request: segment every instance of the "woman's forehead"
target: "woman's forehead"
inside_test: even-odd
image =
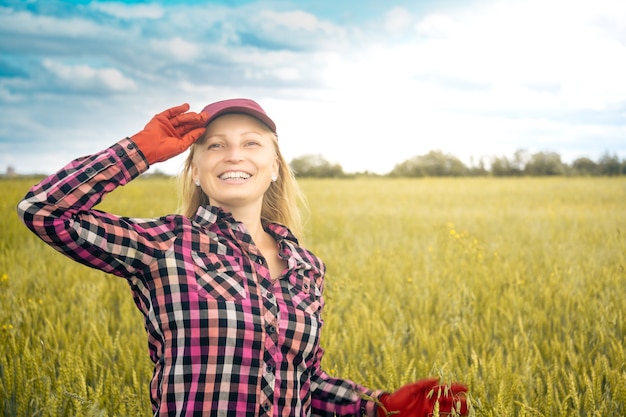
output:
[[[219,131],[221,129],[231,129],[239,127],[244,128],[254,128],[262,132],[272,133],[270,128],[265,125],[262,121],[252,116],[241,113],[227,113],[219,116],[207,125],[207,132]]]

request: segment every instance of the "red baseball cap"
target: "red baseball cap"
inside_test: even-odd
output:
[[[276,134],[276,125],[259,104],[250,99],[242,98],[237,98],[220,101],[208,105],[201,111],[208,114],[209,118],[206,124],[208,124],[219,116],[229,113],[245,113],[258,119],[268,126]]]

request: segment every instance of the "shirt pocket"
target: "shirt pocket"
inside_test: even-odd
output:
[[[235,301],[247,298],[248,291],[245,276],[243,276],[241,267],[236,258],[232,258],[232,262],[223,262],[217,255],[203,253],[205,252],[192,251],[191,255],[195,265],[195,272],[199,295],[209,300],[228,301]]]
[[[314,283],[316,282],[307,276],[303,276],[296,274],[292,274],[289,276],[288,285],[292,302],[296,308],[302,310],[311,315],[318,315],[321,309],[321,292]]]

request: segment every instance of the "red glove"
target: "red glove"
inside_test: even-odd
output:
[[[467,387],[463,384],[459,383],[454,383],[449,386],[440,384],[437,378],[420,380],[406,385],[391,394],[383,394],[379,399],[384,407],[378,406],[378,417],[427,417],[432,416],[436,403],[439,402],[439,415],[444,416],[451,415],[457,415],[466,416],[468,413],[466,398]],[[453,414],[453,408],[457,414]]]
[[[148,161],[149,164],[164,161],[183,152],[204,133],[206,122],[210,116],[205,113],[186,113],[190,106],[186,103],[169,109],[153,117],[143,130],[131,137],[133,141],[137,145]]]

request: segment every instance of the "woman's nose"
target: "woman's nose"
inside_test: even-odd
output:
[[[232,146],[227,149],[226,155],[226,159],[229,161],[239,161],[243,159],[243,154],[241,149],[237,146]]]

